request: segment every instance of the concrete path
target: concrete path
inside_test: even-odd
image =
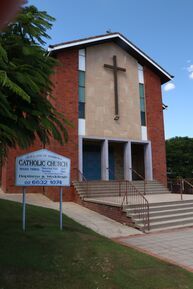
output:
[[[127,246],[132,247],[139,250],[169,262],[176,264],[189,270],[189,271],[193,271],[193,228],[185,228],[183,229],[179,229],[157,233],[153,233],[145,235],[122,238],[115,239],[119,242]]]
[[[87,227],[100,234],[109,238],[115,238],[139,234],[143,234],[143,233],[135,229],[121,224],[113,220],[81,206],[75,203],[71,202],[63,202],[63,213],[72,219],[81,224]],[[29,204],[49,208],[56,210],[59,210],[59,203],[52,201],[43,195],[41,194],[26,194],[26,202]],[[22,194],[5,194],[0,189],[0,199],[4,199],[13,201],[18,202],[22,202]]]

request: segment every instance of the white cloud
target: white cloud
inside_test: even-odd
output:
[[[192,79],[193,79],[193,64],[190,64],[187,68],[187,70],[189,74],[189,78]]]
[[[193,64],[189,65],[187,68],[188,72],[191,72],[189,73],[193,72]]]
[[[175,89],[175,84],[171,82],[169,83],[168,83],[164,86],[164,90],[167,91],[169,91]]]
[[[192,79],[193,79],[193,73],[192,71],[189,75],[189,78]]]

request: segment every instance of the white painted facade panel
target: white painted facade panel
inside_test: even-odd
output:
[[[85,49],[80,49],[79,52],[79,65],[78,69],[82,71],[85,71],[86,67],[85,69],[86,66],[85,63],[86,65],[85,56]]]
[[[79,119],[78,122],[78,134],[82,136],[85,136],[85,119]]]
[[[144,79],[143,66],[142,67],[139,63],[138,66],[138,73],[139,83],[140,83],[144,84]]]
[[[141,126],[141,130],[142,140],[144,140],[144,141],[148,139],[147,136],[147,127],[145,126]]]

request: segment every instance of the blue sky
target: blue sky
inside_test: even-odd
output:
[[[47,44],[51,44],[90,36],[104,34],[109,28],[113,32],[120,32],[145,52],[170,73],[175,76],[173,83],[169,88],[174,88],[167,91],[163,88],[163,102],[168,105],[168,109],[164,113],[166,138],[177,136],[186,136],[193,137],[193,21],[193,0],[67,0],[29,0],[29,4],[33,4],[42,10],[46,10],[51,15],[55,17],[56,21],[50,34],[52,38]]]

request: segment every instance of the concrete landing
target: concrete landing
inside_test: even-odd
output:
[[[168,202],[181,201],[181,194],[178,194],[170,193],[168,194],[163,194],[151,195],[147,195],[145,196],[149,203],[157,203]],[[189,194],[183,194],[182,196],[182,200],[193,200],[193,195]]]
[[[168,194],[162,194],[146,195],[144,196],[148,201],[150,204],[153,203],[159,203],[170,202],[181,201],[181,196],[180,194],[176,194],[170,193]],[[83,200],[104,204],[117,206],[121,206],[123,199],[123,197],[116,196],[112,196],[106,197],[108,196],[102,196],[104,197],[90,198],[86,198]],[[183,200],[193,200],[193,195],[187,194],[183,194]]]

